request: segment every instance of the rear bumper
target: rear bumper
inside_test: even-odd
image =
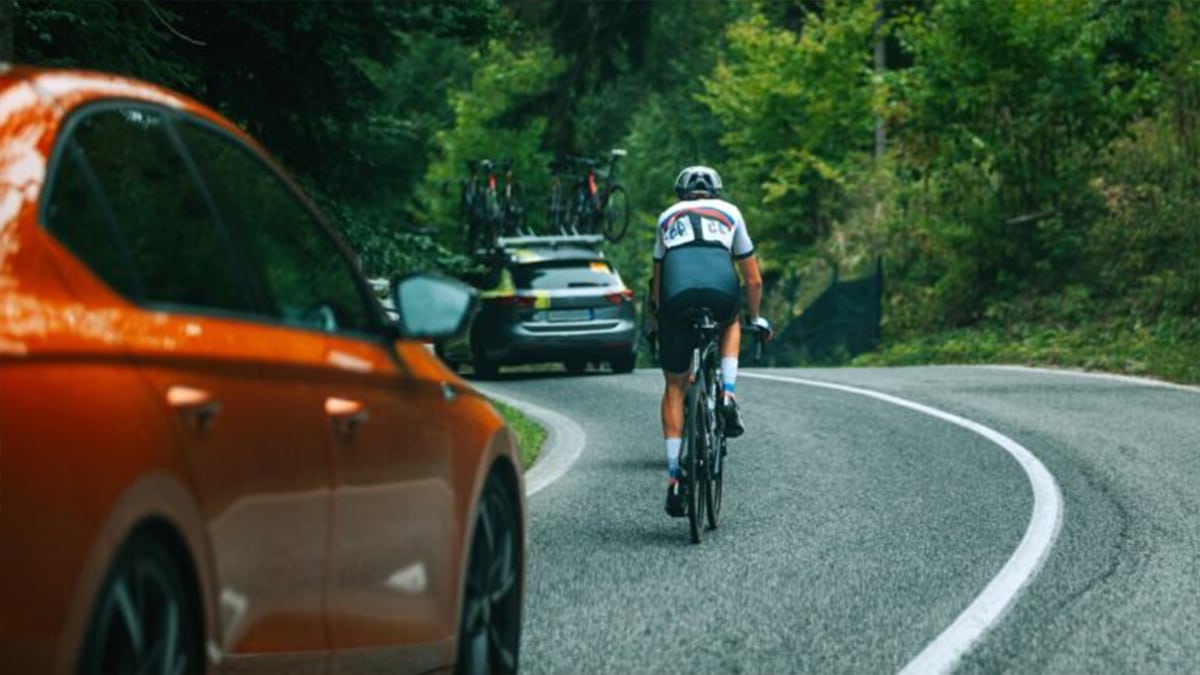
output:
[[[632,309],[618,318],[580,322],[480,322],[473,330],[473,343],[485,358],[498,364],[522,364],[574,360],[603,361],[630,355],[636,347],[638,337]]]

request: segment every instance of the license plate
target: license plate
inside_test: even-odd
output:
[[[548,317],[549,321],[564,322],[590,321],[593,317],[591,309],[565,309],[561,310],[549,310]]]

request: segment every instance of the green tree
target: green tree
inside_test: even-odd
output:
[[[1077,262],[1087,224],[1099,206],[1086,186],[1099,150],[1121,129],[1119,110],[1105,88],[1097,58],[1107,33],[1091,0],[1000,0],[986,3],[946,0],[903,25],[900,33],[914,60],[914,66],[897,77],[904,112],[900,120],[901,161],[921,175],[934,216],[928,220],[932,236],[945,239],[959,251],[942,291],[951,322],[977,318],[990,298],[1003,298],[1022,291],[1057,288]]]
[[[727,31],[728,49],[711,76],[706,78],[700,99],[723,125],[721,143],[729,158],[727,166],[731,182],[738,186],[743,211],[755,225],[768,265],[788,264],[830,234],[834,223],[843,215],[847,172],[865,161],[874,145],[874,112],[879,89],[873,71],[876,8],[872,0],[839,0],[826,3],[823,14],[804,14],[799,33],[772,25],[761,13],[731,26]]]

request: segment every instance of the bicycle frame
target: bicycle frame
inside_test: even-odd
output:
[[[610,153],[610,161],[608,170],[605,179],[602,199],[596,204],[597,211],[602,211],[610,193],[611,193],[614,186],[618,184],[617,177],[617,160],[626,155],[626,151],[622,149],[613,149]]]

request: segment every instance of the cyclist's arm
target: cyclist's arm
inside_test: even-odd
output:
[[[660,305],[661,267],[661,261],[655,260],[653,267],[650,291],[649,303],[650,325],[652,330],[657,330],[657,310]]]
[[[747,293],[748,308],[751,320],[758,318],[760,314],[763,281],[756,257],[754,254],[738,259],[738,265]]]

